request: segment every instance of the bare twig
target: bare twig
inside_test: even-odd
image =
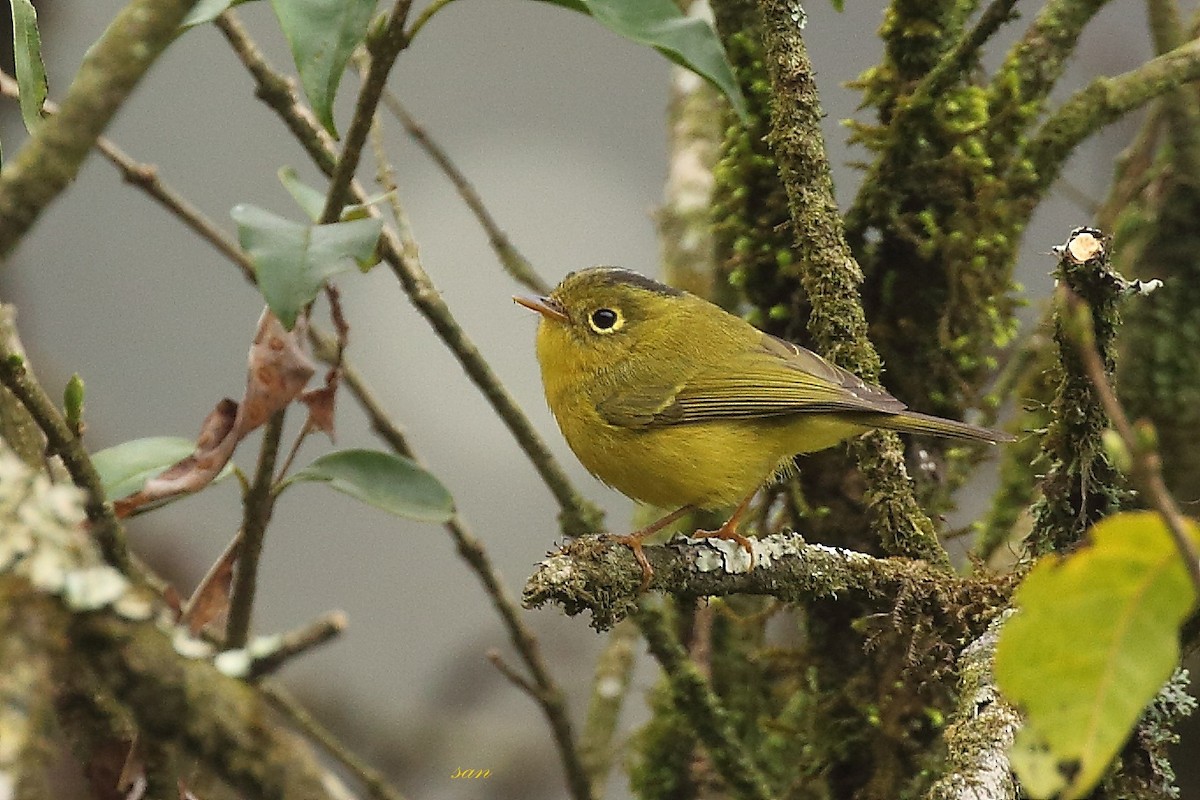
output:
[[[382,773],[370,766],[344,745],[283,687],[274,681],[268,680],[259,684],[260,693],[282,713],[307,737],[318,744],[332,757],[361,782],[372,800],[405,800],[405,796],[390,784]]]
[[[413,39],[429,20],[439,11],[454,0],[435,0],[418,16],[407,35],[408,40]]]
[[[39,125],[18,152],[5,162],[0,179],[0,258],[5,257],[29,229],[43,210],[74,178],[95,141],[161,52],[174,40],[179,24],[196,0],[131,0],[115,17],[98,40],[89,49],[63,100],[61,113]]]
[[[493,648],[488,650],[486,654],[488,659],[504,677],[539,704],[543,702],[543,695],[539,688],[531,683],[504,660],[499,650]]]
[[[274,413],[265,425],[255,474],[244,500],[242,547],[231,595],[229,616],[226,631],[225,648],[234,649],[244,647],[248,638],[257,584],[257,575],[266,529],[272,515],[275,498],[272,493],[273,479],[285,415],[285,409]]]
[[[478,192],[445,151],[407,111],[393,92],[385,90],[382,97],[382,104],[400,123],[407,133],[426,153],[453,185],[463,201],[476,218],[488,237],[489,242],[503,266],[510,276],[529,289],[542,294],[548,293],[550,287],[536,272],[530,262],[519,252],[488,210]]]
[[[156,167],[134,160],[112,141],[101,135],[96,141],[96,149],[119,170],[125,180],[152,197],[169,210],[203,239],[215,247],[219,252],[238,266],[246,280],[253,285],[256,281],[252,264],[236,244],[226,237],[215,223],[170,186],[162,180]],[[19,90],[15,78],[0,70],[0,94],[15,99],[19,97]],[[43,113],[53,115],[60,111],[56,103],[47,100],[43,107]]]
[[[248,678],[253,679],[274,673],[284,665],[295,658],[331,641],[345,631],[348,621],[344,612],[336,611],[327,614],[298,630],[284,634],[278,647],[265,656],[255,658],[250,668]]]

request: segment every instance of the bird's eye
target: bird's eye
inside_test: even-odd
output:
[[[589,320],[592,328],[596,331],[602,333],[610,332],[618,329],[623,321],[619,312],[609,308],[601,308],[594,311],[591,315]]]

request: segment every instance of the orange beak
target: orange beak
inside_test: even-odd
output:
[[[537,312],[547,319],[559,322],[568,322],[569,318],[559,303],[550,297],[534,296],[513,296],[513,300],[518,304]]]

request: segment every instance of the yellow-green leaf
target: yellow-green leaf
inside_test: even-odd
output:
[[[1179,628],[1195,606],[1196,594],[1182,559],[1162,518],[1155,512],[1130,512],[1111,516],[1090,529],[1090,545],[1070,556],[1047,556],[1032,569],[1014,597],[1018,612],[1006,625],[996,649],[995,674],[1002,693],[1024,711],[1027,729],[1014,746],[1012,762],[1031,796],[1044,797],[1060,792],[1063,798],[1082,798],[1096,785],[1144,710],[1175,669],[1179,658]],[[1197,539],[1197,528],[1189,521],[1189,532]]]

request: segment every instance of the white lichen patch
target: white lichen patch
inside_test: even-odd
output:
[[[173,633],[172,644],[175,651],[183,657],[191,659],[204,659],[212,656],[214,647],[210,644],[200,639],[193,637],[186,628],[176,628]]]
[[[116,601],[123,596],[129,587],[129,581],[115,569],[106,564],[67,572],[63,595],[64,600],[71,609],[79,611],[91,611],[103,608]]]
[[[737,542],[725,539],[679,536],[671,540],[672,544],[695,548],[692,558],[692,565],[699,572],[723,571],[732,574],[749,572],[752,568],[766,568],[783,559],[799,557],[806,544],[800,536],[793,534],[773,534],[766,537],[749,539],[753,553],[753,562],[749,553]]]
[[[249,675],[253,660],[250,654],[244,649],[222,651],[214,658],[214,665],[217,670],[229,677],[241,680]]]
[[[0,440],[0,572],[12,572],[25,578],[39,591],[58,596],[74,611],[95,611],[109,606],[125,596],[130,586],[129,581],[115,569],[104,563],[94,543],[85,531],[84,493],[73,485],[52,483],[46,475],[32,470]]]

